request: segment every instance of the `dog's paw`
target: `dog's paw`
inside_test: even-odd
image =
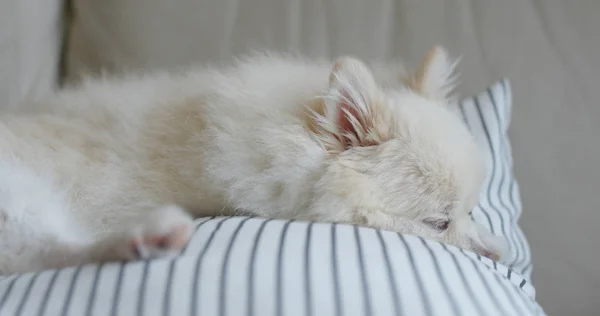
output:
[[[185,246],[191,236],[193,225],[193,218],[180,208],[176,206],[166,206],[151,212],[140,225],[134,228],[127,244],[131,256],[135,259],[149,259],[170,256],[178,254]]]

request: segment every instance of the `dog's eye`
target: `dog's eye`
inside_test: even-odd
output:
[[[440,231],[444,231],[447,230],[450,223],[450,221],[449,220],[437,219],[425,219],[423,222],[429,226],[435,229]]]

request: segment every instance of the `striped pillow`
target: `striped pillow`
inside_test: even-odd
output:
[[[461,109],[466,121],[486,152],[490,174],[483,189],[481,203],[473,215],[475,220],[508,239],[513,254],[506,266],[457,248],[417,237],[349,225],[287,221],[244,217],[199,218],[194,235],[181,256],[175,258],[138,262],[89,265],[10,276],[0,280],[0,316],[7,315],[246,315],[266,316],[293,315],[545,315],[543,309],[535,302],[535,291],[528,280],[531,272],[527,242],[516,223],[520,214],[518,186],[512,174],[512,163],[507,135],[510,113],[510,88],[506,80],[492,86],[483,94],[463,102]]]
[[[460,108],[464,119],[485,155],[487,168],[487,175],[480,198],[480,202],[473,213],[474,220],[488,228],[495,234],[505,237],[510,247],[510,255],[505,259],[508,267],[530,280],[532,272],[531,256],[528,243],[518,224],[522,209],[518,184],[513,173],[513,165],[511,149],[508,133],[510,125],[512,98],[509,80],[505,79],[490,86],[485,92],[461,102]]]
[[[417,237],[355,226],[287,221],[244,217],[219,217],[198,220],[194,236],[182,255],[176,258],[127,263],[111,263],[74,267],[8,277],[0,282],[0,315],[121,315],[125,316],[146,315],[244,315],[269,316],[294,315],[545,315],[535,300],[535,290],[526,280],[506,267],[457,248]]]

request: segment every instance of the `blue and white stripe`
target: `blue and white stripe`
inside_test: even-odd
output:
[[[514,271],[508,278],[509,268],[457,248],[411,236],[348,225],[286,221],[244,217],[219,217],[198,220],[197,229],[188,248],[178,258],[128,263],[108,263],[12,276],[0,281],[0,315],[262,315],[513,315],[545,315],[534,299],[535,291],[525,279]]]
[[[505,79],[491,86],[482,94],[465,100],[461,104],[461,108],[465,121],[485,154],[488,171],[480,198],[480,202],[473,215],[474,220],[489,228],[493,233],[505,237],[510,246],[511,254],[508,260],[508,266],[513,270],[525,276],[528,281],[531,277],[531,255],[528,244],[518,224],[522,209],[520,200],[518,183],[514,175],[511,149],[508,134],[512,107],[510,83]]]

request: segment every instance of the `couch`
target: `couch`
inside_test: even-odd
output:
[[[309,0],[249,0],[245,1],[155,0],[2,0],[0,4],[0,102],[5,107],[12,107],[25,98],[39,97],[65,84],[76,82],[81,74],[129,70],[143,70],[184,66],[194,63],[218,63],[254,49],[270,49],[301,52],[306,55],[332,57],[342,54],[352,54],[365,59],[390,59],[399,57],[413,65],[432,44],[443,44],[454,54],[462,56],[459,68],[462,80],[458,90],[464,95],[476,94],[496,79],[506,77],[511,81],[514,101],[510,134],[513,148],[516,175],[520,183],[524,207],[521,225],[530,243],[535,266],[533,276],[539,302],[549,315],[596,315],[600,305],[598,294],[600,290],[600,248],[597,244],[600,239],[600,200],[597,196],[600,185],[600,144],[598,140],[600,109],[595,91],[600,85],[600,21],[596,17],[600,10],[600,3],[593,0],[510,0],[448,1],[402,0]]]

